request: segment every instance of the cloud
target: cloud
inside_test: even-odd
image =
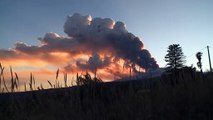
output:
[[[76,65],[80,68],[84,70],[88,70],[97,71],[95,70],[103,68],[107,66],[111,63],[111,58],[106,56],[102,59],[99,57],[101,56],[96,53],[93,53],[91,57],[89,57],[89,60],[84,63],[82,63],[78,61],[77,61]]]
[[[114,56],[118,58],[121,58],[126,60],[130,60],[131,62],[136,64],[146,69],[153,68],[158,68],[158,66],[155,60],[151,55],[148,50],[142,48],[144,47],[144,46],[140,39],[131,33],[126,30],[126,25],[122,22],[117,22],[115,23],[112,19],[106,18],[105,19],[99,18],[94,18],[93,20],[91,16],[82,16],[79,14],[74,14],[74,15],[70,17],[68,16],[66,21],[64,25],[64,32],[68,34],[68,36],[73,37],[80,42],[87,45],[88,49],[92,49],[96,51],[101,51],[106,49],[111,50],[113,50]]]
[[[114,70],[109,68],[112,64],[116,64],[121,66],[123,65],[117,63],[121,60],[126,64],[133,68],[134,72],[138,72],[135,67],[139,66],[145,70],[158,68],[158,65],[155,59],[153,58],[148,50],[144,49],[144,45],[140,39],[136,36],[128,31],[125,24],[119,21],[115,22],[113,19],[107,18],[93,18],[89,15],[83,16],[77,13],[73,15],[68,17],[64,25],[64,31],[68,36],[63,36],[52,32],[48,33],[43,37],[38,38],[41,44],[37,46],[31,45],[27,45],[26,43],[18,42],[16,43],[14,48],[6,50],[1,48],[0,53],[0,60],[9,60],[22,59],[26,60],[33,59],[44,61],[47,63],[55,65],[63,64],[66,71],[70,71],[89,70],[93,71],[96,69],[108,69],[104,72],[119,73]],[[120,75],[123,76],[123,74],[119,72]]]
[[[18,57],[18,53],[14,52],[16,51],[9,49],[11,50],[0,49],[0,57],[1,59],[5,59],[5,60],[9,59],[13,57]]]

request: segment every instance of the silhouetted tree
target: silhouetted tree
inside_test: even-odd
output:
[[[186,62],[184,54],[182,51],[182,49],[180,45],[178,44],[171,44],[173,45],[169,45],[167,52],[168,52],[165,57],[165,61],[167,62],[167,68],[173,69],[177,70],[175,69],[179,69],[183,67],[184,67],[185,62]]]
[[[202,69],[202,64],[201,59],[203,58],[201,58],[203,53],[201,52],[198,52],[196,55],[197,60],[198,59],[197,65],[199,68],[201,72],[203,72]]]

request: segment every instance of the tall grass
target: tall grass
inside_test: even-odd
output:
[[[10,80],[8,85],[5,80],[4,74],[5,66],[4,68],[0,62],[0,93],[11,92],[11,93],[16,92],[25,91],[43,90],[44,88],[42,84],[42,82],[40,85],[36,85],[36,82],[35,77],[33,73],[30,73],[29,80],[28,84],[24,83],[23,85],[23,89],[20,88],[20,82],[19,77],[17,73],[13,71],[12,67],[10,66],[9,70],[10,74]],[[68,87],[76,85],[80,86],[81,85],[88,85],[93,83],[102,82],[102,80],[96,77],[92,78],[89,73],[87,73],[84,75],[76,75],[76,80],[74,80],[74,78],[68,82],[69,81],[68,76],[68,74],[64,72],[63,75],[63,84],[61,81],[61,84],[59,78],[60,74],[60,70],[58,69],[57,68],[55,79],[55,83],[48,80],[47,81],[51,89],[52,88],[57,88]],[[70,84],[70,85],[68,84],[69,82]]]
[[[1,89],[0,89],[0,92],[4,92],[4,90],[6,90],[6,92],[9,92],[8,88],[7,87],[6,83],[5,83],[5,78],[4,78],[4,69],[6,68],[2,66],[2,64],[0,63],[0,87]],[[2,82],[3,82],[3,85],[2,85]],[[3,87],[2,87],[3,86]]]
[[[14,73],[12,69],[12,67],[10,67],[11,81],[11,92],[19,91],[19,78],[16,72]],[[14,76],[15,74],[15,78]]]
[[[30,83],[29,81],[29,87],[31,91],[33,91],[35,87],[35,79],[32,73],[30,73],[30,81],[29,79]]]
[[[80,77],[77,73],[76,80],[77,78],[76,82],[78,86],[81,85],[90,85],[88,84],[103,82],[101,79],[96,77],[92,78],[90,74],[88,73],[84,74],[86,75],[80,75]]]
[[[67,83],[68,77],[67,73],[64,73],[64,87],[68,87]]]
[[[59,86],[58,76],[59,78],[59,69],[57,69],[56,74],[56,81],[54,87],[55,88],[59,88],[60,84]]]
[[[2,88],[2,83],[4,78],[3,74],[4,70],[4,68],[1,64],[0,62],[0,91]]]

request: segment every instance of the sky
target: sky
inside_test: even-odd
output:
[[[166,64],[164,60],[168,46],[172,44],[180,44],[186,57],[187,65],[192,65],[196,66],[197,60],[195,56],[196,52],[200,51],[203,52],[203,67],[204,71],[209,69],[206,46],[210,45],[210,52],[213,60],[213,15],[212,17],[213,9],[213,0],[102,0],[36,0],[0,0],[0,37],[0,50],[8,50],[11,48],[15,48],[15,44],[19,41],[28,45],[37,46],[42,45],[38,39],[39,38],[45,38],[45,35],[50,32],[59,34],[60,36],[71,37],[64,32],[64,26],[68,15],[72,16],[73,14],[78,13],[83,16],[89,15],[93,18],[110,18],[115,22],[120,21],[125,24],[127,30],[142,41],[144,48],[148,50],[158,63],[160,67],[165,67]],[[28,63],[24,63],[24,67],[19,66],[18,70],[31,70],[37,66],[41,66],[44,73],[49,73],[50,71],[45,70],[42,61],[32,61],[33,58],[29,58],[32,60]],[[12,66],[18,66],[16,62],[8,62],[7,65],[12,64]],[[58,66],[48,66],[48,68],[57,69]],[[33,64],[37,62],[39,64]]]

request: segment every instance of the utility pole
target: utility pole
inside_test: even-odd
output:
[[[208,56],[209,60],[210,72],[212,72],[211,59],[210,57],[209,46],[207,46]]]

